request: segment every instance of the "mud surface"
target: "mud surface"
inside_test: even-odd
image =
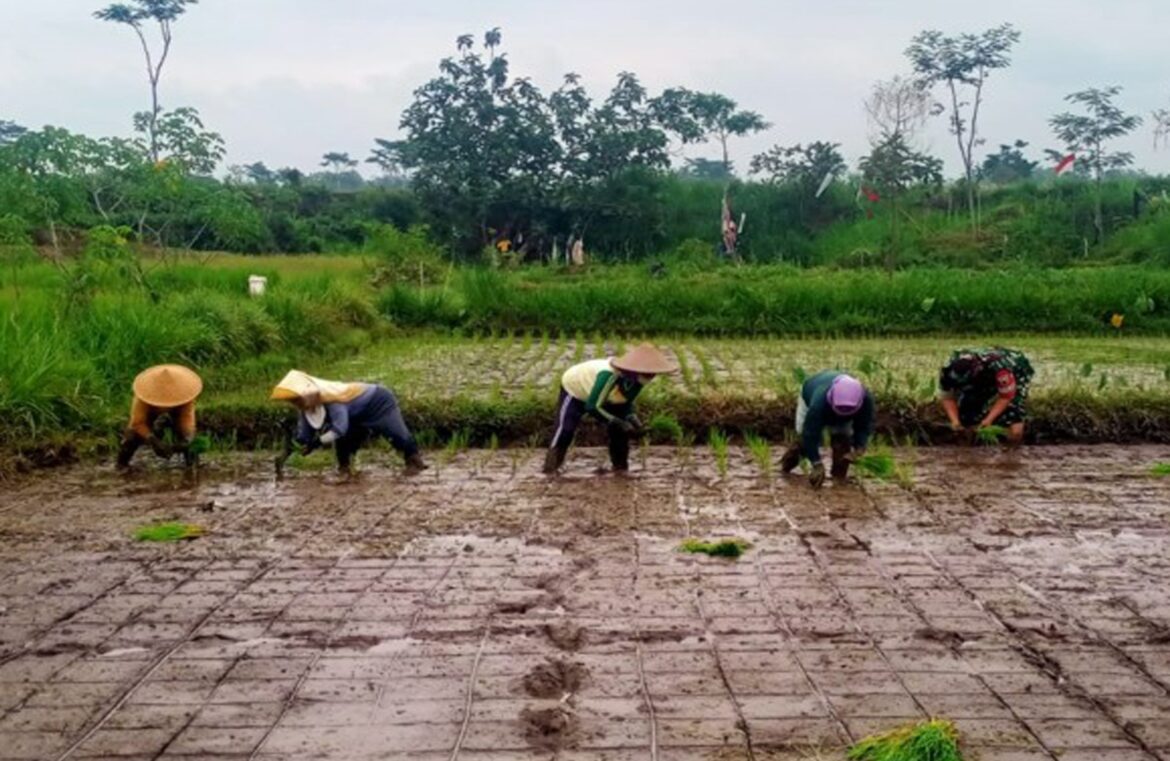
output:
[[[540,451],[466,452],[412,480],[378,457],[353,482],[306,471],[277,482],[262,460],[228,459],[214,463],[193,483],[177,471],[144,469],[125,477],[105,468],[75,466],[6,483],[0,502],[0,759],[471,759],[662,760],[839,758],[848,742],[909,720],[935,715],[955,719],[971,757],[998,761],[1170,759],[1170,480],[1150,477],[1149,466],[1170,459],[1167,447],[1044,447],[1011,454],[940,449],[900,454],[915,463],[913,489],[869,481],[811,491],[802,477],[763,479],[748,453],[732,449],[728,474],[719,476],[708,450],[655,449],[636,453],[630,476],[596,475],[603,451],[573,451],[563,477],[540,476]],[[208,535],[176,545],[142,545],[130,539],[135,527],[166,519],[202,524]],[[738,562],[678,553],[682,538],[747,538],[753,546]]]

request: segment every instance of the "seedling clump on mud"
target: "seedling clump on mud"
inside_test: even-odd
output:
[[[917,724],[901,727],[885,733],[871,736],[862,740],[849,749],[847,758],[851,761],[963,761],[958,746],[958,733],[952,722],[939,718]]]
[[[998,443],[1007,436],[1008,430],[1001,426],[991,425],[980,427],[976,432],[978,443],[986,445],[993,445]]]
[[[687,553],[696,554],[704,554],[714,557],[738,558],[751,546],[749,542],[741,539],[727,539],[713,542],[693,539],[688,539],[681,544],[680,550]]]
[[[1170,477],[1170,463],[1157,463],[1150,469],[1150,474],[1156,477]]]
[[[862,456],[856,460],[855,465],[860,472],[868,476],[885,481],[892,480],[897,475],[897,464],[891,455],[884,453],[876,453]]]
[[[197,538],[205,534],[205,529],[201,526],[175,522],[168,522],[141,527],[135,531],[134,537],[137,541],[162,543],[182,541]]]

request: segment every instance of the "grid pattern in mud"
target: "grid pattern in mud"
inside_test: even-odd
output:
[[[977,759],[1125,760],[1170,759],[1170,485],[1145,474],[1164,448],[1037,448],[1015,455],[934,450],[919,453],[913,490],[868,482],[811,492],[801,478],[762,480],[745,452],[732,451],[732,469],[721,478],[704,453],[656,449],[628,479],[592,474],[604,455],[594,450],[575,452],[564,478],[544,479],[534,455],[470,453],[416,480],[373,466],[355,483],[332,485],[311,474],[276,483],[242,459],[193,486],[162,472],[120,479],[105,470],[77,469],[16,485],[0,509],[4,551],[0,587],[0,758],[521,759],[786,759],[836,757],[840,747],[871,732],[932,714],[954,718]],[[136,546],[126,538],[132,525],[165,517],[206,523],[212,533],[194,542],[165,548]],[[754,547],[736,562],[677,553],[684,536],[748,537]]]

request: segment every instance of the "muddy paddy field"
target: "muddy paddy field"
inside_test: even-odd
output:
[[[1149,476],[1152,464],[1170,459],[1170,447],[1032,447],[1016,453],[938,448],[897,453],[914,464],[912,488],[869,480],[811,491],[802,477],[766,477],[746,451],[733,449],[725,476],[705,449],[654,448],[641,454],[628,477],[596,474],[603,450],[578,449],[560,478],[539,475],[541,452],[526,449],[459,452],[418,478],[405,479],[384,453],[366,459],[360,477],[344,482],[326,471],[299,471],[278,482],[262,456],[216,456],[194,481],[146,462],[127,477],[91,463],[7,481],[0,503],[0,758],[7,759],[511,759],[714,761],[843,758],[843,748],[866,735],[931,715],[955,720],[968,757],[998,761],[1170,759],[1170,481]],[[163,519],[201,524],[207,535],[171,546],[136,543],[134,528]],[[737,560],[683,554],[677,547],[687,538],[746,538],[753,546]]]

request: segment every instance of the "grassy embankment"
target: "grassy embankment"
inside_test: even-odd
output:
[[[219,257],[204,260],[184,256],[144,260],[140,279],[109,263],[79,273],[27,257],[12,256],[0,277],[0,443],[5,449],[44,450],[48,442],[109,444],[122,423],[133,375],[149,364],[177,360],[200,368],[208,384],[201,406],[204,427],[222,440],[243,445],[270,441],[286,411],[266,401],[266,390],[291,365],[326,376],[382,380],[399,391],[412,424],[433,442],[460,431],[471,443],[534,441],[545,433],[558,374],[568,364],[650,335],[678,352],[686,367],[677,379],[653,385],[642,404],[645,413],[679,421],[679,428],[660,426],[660,438],[677,429],[702,440],[711,428],[780,437],[789,423],[798,377],[824,367],[851,369],[875,387],[884,411],[882,425],[889,433],[929,438],[934,372],[953,345],[988,343],[990,333],[1033,354],[1039,373],[1035,386],[1036,431],[1045,439],[1164,439],[1170,429],[1170,354],[1159,338],[1170,330],[1170,272],[1132,267],[1013,271],[909,270],[889,275],[875,270],[797,270],[779,267],[705,269],[671,262],[666,277],[653,277],[642,267],[595,268],[578,275],[536,268],[510,273],[459,271],[432,287],[400,286],[374,291],[367,262],[357,257]],[[258,300],[245,295],[248,274],[268,275],[270,294]],[[1126,314],[1121,331],[1105,325],[1101,316],[1115,311]]]

